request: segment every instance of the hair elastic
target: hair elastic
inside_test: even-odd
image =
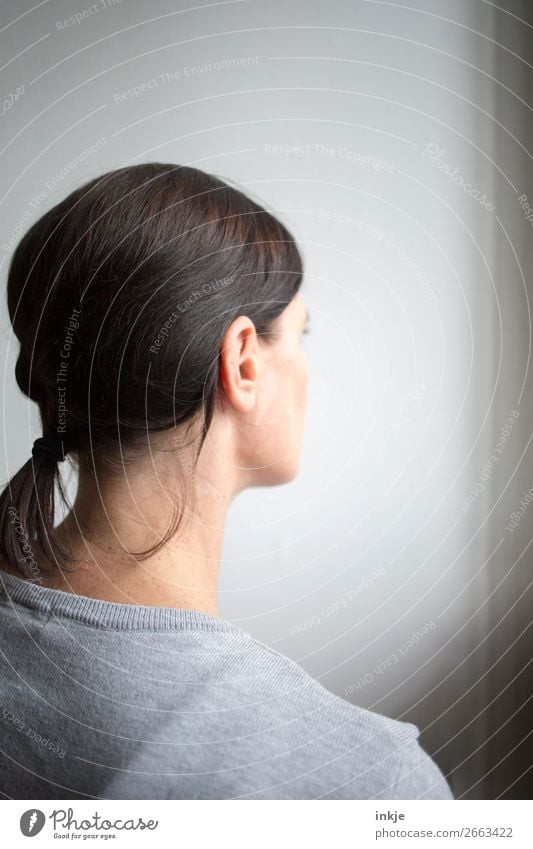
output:
[[[34,441],[32,449],[32,456],[36,456],[40,453],[45,453],[51,456],[56,463],[65,460],[63,442],[52,438],[40,437]]]

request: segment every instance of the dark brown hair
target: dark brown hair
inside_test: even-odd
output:
[[[237,315],[248,315],[264,341],[269,342],[272,325],[300,288],[303,274],[302,258],[291,234],[274,215],[222,179],[194,168],[172,164],[149,163],[115,169],[84,184],[43,215],[22,238],[13,254],[8,275],[8,309],[20,346],[15,375],[21,391],[39,405],[44,437],[61,442],[64,452],[94,464],[94,459],[112,469],[145,451],[151,433],[171,429],[202,415],[202,435],[196,461],[209,428],[220,391],[219,357],[224,334]],[[12,477],[0,497],[0,556],[25,577],[35,577],[35,570],[46,575],[47,563],[65,566],[69,560],[53,529],[57,492],[66,504],[57,458],[41,449]],[[157,547],[165,543],[179,526],[179,516]]]

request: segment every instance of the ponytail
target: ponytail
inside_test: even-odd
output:
[[[46,563],[57,565],[59,558],[64,559],[68,556],[59,542],[54,528],[56,500],[56,488],[62,502],[66,505],[66,498],[58,467],[58,457],[53,448],[53,440],[37,439],[31,457],[8,483],[0,496],[0,553],[12,569],[25,578],[38,582],[47,575]]]

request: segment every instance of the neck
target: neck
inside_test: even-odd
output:
[[[219,566],[226,514],[234,493],[226,470],[206,461],[179,479],[188,481],[186,490],[179,486],[173,464],[166,455],[154,469],[154,457],[149,458],[149,464],[122,478],[94,475],[81,468],[77,497],[70,513],[58,529],[58,535],[74,561],[62,570],[52,567],[50,576],[42,585],[114,602],[155,606],[188,608],[218,616],[217,591]],[[177,508],[182,516],[177,532],[162,548],[142,560],[135,554],[153,547],[166,536]]]

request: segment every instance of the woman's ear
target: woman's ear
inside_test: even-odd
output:
[[[236,410],[243,413],[247,413],[253,410],[257,402],[258,383],[260,371],[260,353],[256,328],[252,321],[246,316],[239,316],[232,323],[226,332],[222,342],[219,362],[220,376],[227,401]]]

